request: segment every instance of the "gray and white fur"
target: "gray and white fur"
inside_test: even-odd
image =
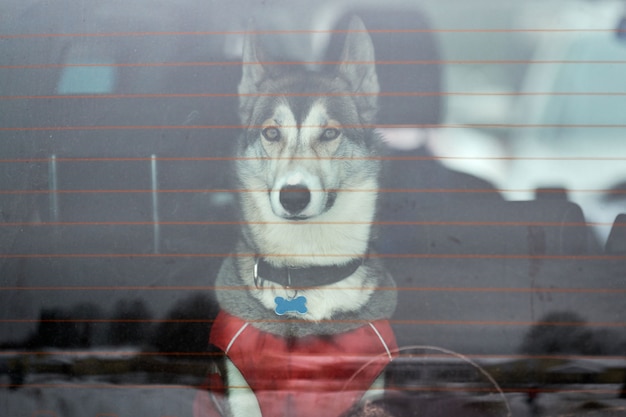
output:
[[[241,190],[239,198],[241,213],[245,223],[235,255],[226,259],[217,278],[217,296],[221,309],[250,322],[258,328],[287,338],[342,333],[363,325],[364,321],[389,318],[395,309],[396,301],[395,284],[376,257],[368,257],[376,208],[380,160],[376,158],[380,142],[373,128],[376,113],[379,88],[375,69],[373,44],[361,20],[354,18],[345,42],[340,62],[333,72],[312,72],[291,67],[267,65],[254,37],[246,37],[243,58],[243,75],[239,88],[239,117],[244,130],[237,144],[236,176]],[[347,264],[357,258],[364,260],[353,274],[334,284],[296,290],[307,298],[307,314],[289,313],[279,321],[274,311],[275,296],[290,297],[295,291],[267,280],[262,287],[255,285],[253,270],[259,257],[275,267],[303,267]],[[230,404],[234,415],[250,415],[253,400],[239,394]],[[230,380],[245,383],[233,365],[227,365]]]

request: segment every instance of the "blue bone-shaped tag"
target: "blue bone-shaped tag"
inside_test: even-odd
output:
[[[307,299],[303,296],[299,296],[295,298],[291,299],[286,299],[279,296],[275,298],[276,307],[275,312],[276,314],[281,316],[289,312],[296,312],[300,314],[305,314],[308,310],[306,306]]]

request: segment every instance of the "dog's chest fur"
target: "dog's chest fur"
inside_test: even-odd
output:
[[[303,290],[299,292],[307,297],[307,305],[312,316],[303,317],[296,314],[282,318],[278,317],[274,311],[274,298],[278,295],[288,297],[292,291],[281,288],[273,288],[269,286],[259,289],[249,282],[252,278],[253,259],[228,258],[224,263],[217,278],[216,288],[225,288],[216,292],[220,307],[228,312],[252,323],[259,329],[284,337],[301,337],[320,334],[336,334],[348,331],[374,320],[390,317],[395,309],[396,299],[395,283],[378,263],[373,263],[364,267],[368,270],[362,274],[371,282],[365,287],[359,278],[349,279],[327,287]],[[362,305],[350,303],[350,299],[361,297],[367,301]],[[315,321],[309,317],[323,317]]]

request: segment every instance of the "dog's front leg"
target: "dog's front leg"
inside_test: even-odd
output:
[[[228,359],[226,359],[226,370],[228,387],[227,390],[228,401],[230,412],[230,417],[262,417],[260,407],[257,399],[254,393],[241,373],[233,363]]]
[[[362,399],[361,397],[361,402],[365,402],[369,400],[373,400],[381,398],[384,392],[385,386],[385,380],[386,382],[384,371],[373,383],[368,390],[364,393]]]

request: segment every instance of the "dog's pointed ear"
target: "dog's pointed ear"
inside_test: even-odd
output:
[[[263,54],[259,47],[259,42],[253,28],[252,24],[250,24],[245,36],[244,39],[243,49],[242,76],[238,89],[239,94],[244,95],[258,92],[258,85],[264,77],[266,73],[263,63]]]
[[[260,84],[266,75],[267,71],[264,65],[264,57],[262,51],[260,50],[258,38],[255,34],[254,25],[250,23],[244,39],[242,65],[242,77],[238,87],[240,115],[243,121],[243,117],[249,109],[249,103],[254,102],[254,97],[249,97],[258,93]]]
[[[349,82],[353,92],[358,93],[356,100],[360,108],[361,114],[365,121],[372,122],[375,116],[377,107],[377,96],[379,92],[379,86],[376,71],[374,47],[371,39],[361,19],[357,17],[353,17],[350,22],[348,32],[341,57],[339,68],[339,73]]]

